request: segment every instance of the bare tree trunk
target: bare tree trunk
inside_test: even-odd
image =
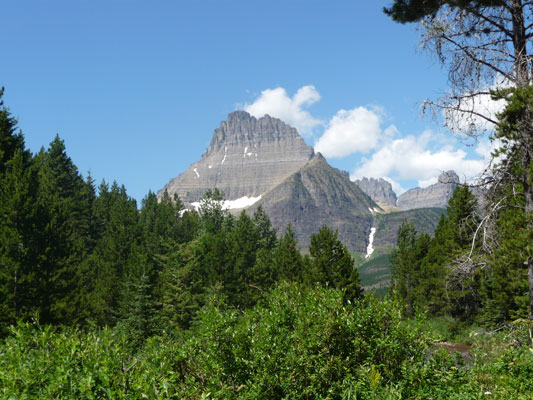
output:
[[[526,222],[526,232],[531,232],[533,228],[532,215],[533,217],[533,180],[531,175],[532,167],[531,146],[533,142],[533,135],[532,126],[533,120],[530,106],[526,104],[526,109],[524,114],[524,118],[520,127],[521,164],[522,172],[521,181],[524,191],[524,207]],[[529,68],[529,60],[527,54],[527,38],[524,17],[524,10],[522,0],[511,0],[510,6],[511,10],[513,27],[513,42],[515,58],[515,65],[517,77],[517,86],[521,88],[531,85],[531,78]],[[528,272],[529,304],[529,320],[533,322],[533,260],[530,254],[530,251],[526,251],[526,259],[524,263],[527,268]],[[529,330],[530,342],[533,340],[531,327]]]
[[[515,62],[514,63],[516,70],[516,86],[521,88],[530,85],[529,66],[527,54],[527,38],[522,0],[512,0],[510,3],[510,8],[512,21],[513,31],[512,31]]]
[[[523,149],[523,153],[522,168],[524,168],[524,194],[526,225],[526,232],[533,232],[533,178],[531,175],[533,168],[531,156],[531,148],[528,149]],[[533,260],[531,256],[531,251],[526,251],[526,256],[527,258],[524,263],[527,267],[528,271],[529,301],[529,319],[533,322]],[[533,340],[530,328],[530,341]],[[531,144],[532,140],[530,135],[529,144]]]

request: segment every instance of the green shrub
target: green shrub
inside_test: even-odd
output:
[[[530,399],[533,392],[533,349],[527,346],[525,328],[517,327],[514,331],[474,337],[471,357],[466,362],[459,354],[436,348],[424,320],[404,320],[401,304],[389,299],[380,300],[370,295],[353,304],[345,304],[342,291],[325,288],[312,288],[286,283],[278,286],[255,307],[244,311],[229,308],[215,296],[201,311],[198,319],[183,339],[167,337],[152,337],[143,342],[140,350],[134,354],[129,353],[128,339],[118,328],[86,332],[70,328],[60,329],[24,322],[10,329],[10,334],[0,345],[0,398],[5,399],[335,399],[359,400],[364,399]]]

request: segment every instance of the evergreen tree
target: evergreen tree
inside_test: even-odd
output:
[[[275,247],[277,243],[276,234],[276,230],[272,226],[270,219],[261,205],[254,212],[253,217],[253,221],[258,231],[260,240],[260,247],[266,249],[271,250]]]
[[[201,270],[196,268],[197,264],[192,262],[193,258],[193,250],[195,246],[195,241],[187,244],[176,245],[176,248],[165,257],[165,267],[161,275],[161,314],[163,323],[170,329],[177,327],[183,329],[188,329],[197,312],[204,303],[205,293],[207,281]]]
[[[22,152],[17,150],[13,158],[6,163],[6,169],[2,178],[0,188],[0,332],[4,326],[14,323],[18,319],[26,319],[34,309],[34,297],[36,293],[36,272],[35,268],[36,256],[35,246],[36,238],[34,227],[36,215],[35,205],[36,193],[36,172],[34,167],[26,162]]]
[[[152,296],[152,286],[149,282],[149,277],[145,275],[141,275],[138,280],[128,280],[124,282],[123,294],[124,294],[120,312],[122,316],[118,325],[119,331],[122,331],[130,347],[133,351],[138,350],[146,339],[155,334],[159,329],[160,325],[159,314],[155,306],[155,302]]]
[[[491,324],[497,324],[511,320],[528,317],[528,274],[523,262],[524,253],[528,251],[527,247],[532,241],[524,227],[525,216],[522,211],[508,209],[501,212],[498,221],[497,241],[498,245],[488,257],[488,266],[482,275],[481,288],[483,311],[481,317],[482,321]]]
[[[352,300],[361,296],[362,292],[360,285],[359,275],[353,260],[346,247],[342,244],[338,238],[338,233],[333,231],[329,227],[325,226],[316,233],[311,236],[311,241],[309,251],[311,258],[311,264],[312,274],[315,280],[323,285],[335,288],[345,289],[347,294],[347,299]]]
[[[415,228],[413,222],[404,221],[400,227],[398,233],[397,245],[393,250],[390,257],[392,271],[391,284],[391,288],[396,296],[405,301],[410,311],[413,312],[415,306],[418,303],[417,288],[421,288],[421,262],[427,252],[428,240],[427,236],[418,236]]]
[[[533,34],[533,8],[531,2],[518,0],[485,0],[469,1],[447,0],[393,0],[391,5],[384,12],[400,23],[421,22],[420,30],[424,47],[437,55],[441,63],[449,68],[450,88],[447,95],[435,102],[424,102],[428,105],[444,110],[446,123],[450,128],[475,138],[486,130],[496,126],[495,138],[499,139],[500,148],[494,153],[495,159],[487,184],[491,194],[488,210],[492,210],[484,219],[487,229],[495,228],[493,234],[498,237],[499,212],[505,208],[513,208],[522,219],[520,225],[526,233],[522,236],[526,239],[522,262],[528,272],[529,319],[533,321],[533,249],[531,245],[533,234],[533,79],[531,38]],[[505,110],[495,119],[489,110],[479,106],[479,100],[487,95],[487,82],[493,82],[497,86],[504,86],[508,89],[490,91],[492,96],[507,103]],[[492,243],[496,249],[502,244]]]
[[[7,163],[14,158],[16,152],[20,151],[24,163],[28,162],[31,156],[29,151],[25,147],[23,134],[17,128],[17,120],[11,116],[9,109],[4,106],[3,99],[4,89],[3,86],[0,90],[0,180],[7,169]]]
[[[224,199],[224,193],[216,188],[212,190],[208,190],[200,200],[200,206],[199,211],[201,218],[203,232],[214,233],[221,231],[225,215],[227,215],[222,206]]]
[[[89,194],[85,190],[85,184],[76,167],[66,153],[64,142],[57,135],[46,152],[42,150],[37,157],[39,184],[37,202],[39,217],[35,228],[39,231],[37,273],[40,280],[37,300],[43,322],[60,322],[67,323],[73,321],[79,311],[75,307],[75,298],[79,290],[79,284],[76,279],[79,274],[78,267],[87,254],[85,247],[90,224]]]
[[[139,245],[138,211],[135,200],[128,196],[124,187],[119,187],[115,181],[110,189],[103,181],[99,188],[99,195],[93,206],[96,223],[99,238],[94,250],[83,264],[85,280],[82,292],[86,295],[86,309],[90,317],[99,325],[113,325],[116,321],[119,310],[119,306],[122,296],[123,283],[129,274],[136,270],[137,252]]]
[[[0,334],[8,324],[11,324],[21,318],[27,318],[34,308],[33,301],[36,285],[34,268],[36,257],[35,244],[36,238],[34,226],[36,215],[35,205],[37,185],[36,170],[32,162],[30,153],[25,148],[23,136],[16,126],[17,122],[4,105],[2,100],[4,89],[0,90]]]
[[[533,141],[530,136],[529,147],[524,144],[524,130],[531,128],[531,110],[533,103],[533,86],[524,88],[518,88],[502,90],[496,95],[500,98],[504,98],[509,102],[506,108],[498,117],[498,125],[493,137],[499,141],[500,146],[493,154],[497,159],[493,167],[493,184],[489,193],[489,199],[492,205],[488,210],[495,216],[491,239],[486,243],[489,250],[488,265],[483,272],[483,321],[498,323],[511,319],[527,317],[529,310],[529,318],[533,319],[533,234],[533,164],[531,156]]]
[[[244,307],[248,307],[255,303],[258,296],[257,291],[264,287],[267,282],[262,282],[265,277],[262,271],[255,269],[257,257],[257,253],[261,245],[261,233],[258,226],[243,210],[239,217],[235,222],[235,226],[232,230],[229,239],[231,246],[231,260],[228,265],[224,275],[221,280],[224,285],[224,291],[230,304],[239,305]]]
[[[294,232],[290,224],[289,224],[279,242],[277,247],[274,249],[272,257],[273,270],[276,275],[276,280],[286,279],[290,281],[297,282],[303,281],[304,267],[304,263],[303,258],[298,248],[298,243]]]
[[[399,231],[397,245],[390,258],[393,271],[392,284],[396,294],[406,302],[411,312],[417,307],[424,308],[434,315],[445,313],[460,319],[472,319],[479,309],[479,276],[475,271],[464,267],[464,256],[470,251],[475,230],[479,221],[476,215],[476,199],[467,186],[461,186],[456,188],[447,206],[447,215],[443,214],[435,230],[433,240],[426,235],[417,235],[413,223],[404,222]]]

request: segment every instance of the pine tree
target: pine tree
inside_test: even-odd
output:
[[[289,224],[279,242],[277,247],[274,249],[272,257],[272,268],[275,274],[276,280],[286,279],[295,282],[303,282],[304,266],[303,258],[298,248],[298,243],[294,232],[290,224]]]
[[[254,212],[253,217],[253,221],[258,231],[261,243],[260,242],[260,247],[265,249],[272,250],[277,243],[276,234],[276,230],[272,226],[270,219],[261,205]]]
[[[20,151],[24,163],[28,162],[31,156],[29,151],[25,148],[24,139],[22,132],[18,131],[17,124],[17,120],[11,116],[9,109],[4,106],[3,99],[4,89],[3,86],[0,90],[0,180],[7,169],[7,163],[14,158],[16,152]]]
[[[533,34],[533,5],[530,1],[512,0],[485,0],[469,1],[447,0],[393,0],[391,6],[383,10],[396,21],[402,23],[420,22],[420,30],[423,46],[437,56],[440,62],[449,69],[450,90],[446,96],[434,102],[423,102],[428,108],[436,107],[444,111],[446,124],[452,129],[476,138],[485,131],[496,127],[494,138],[499,139],[500,148],[494,154],[494,163],[486,182],[490,193],[489,212],[484,219],[485,228],[498,237],[497,228],[501,209],[513,208],[522,219],[521,226],[525,233],[524,251],[520,252],[523,264],[528,272],[529,319],[533,321],[533,249],[531,245],[533,238],[533,76],[531,38]],[[495,119],[488,108],[479,107],[479,102],[490,93],[495,98],[506,102],[506,109]],[[491,85],[508,87],[500,90],[487,90]],[[491,244],[497,248],[502,245],[495,242]]]
[[[483,308],[481,317],[482,321],[491,324],[498,324],[515,319],[528,317],[528,279],[527,268],[524,268],[523,255],[527,251],[528,243],[532,242],[533,238],[529,237],[524,226],[525,216],[522,211],[509,209],[501,212],[498,222],[498,237],[496,238],[498,245],[488,258],[489,263],[482,276],[481,285],[481,291]]]
[[[398,231],[397,245],[393,250],[390,257],[392,271],[391,284],[391,289],[395,295],[405,301],[411,311],[414,309],[415,303],[414,289],[420,285],[419,269],[421,260],[416,256],[417,238],[417,233],[415,228],[413,222],[404,221]]]
[[[187,244],[176,245],[176,248],[165,257],[165,267],[161,275],[161,313],[163,324],[173,331],[175,327],[182,329],[188,329],[197,312],[204,303],[207,280],[200,270],[195,268],[198,265],[192,262],[193,254],[194,242]]]
[[[199,211],[201,218],[201,222],[203,231],[209,233],[215,233],[221,231],[227,212],[224,211],[222,206],[224,199],[224,193],[216,188],[212,190],[208,190],[200,200],[200,206]]]
[[[25,149],[23,136],[21,132],[17,130],[17,121],[11,116],[9,111],[3,104],[2,98],[4,90],[0,90],[0,334],[8,324],[11,324],[21,318],[27,318],[33,311],[33,297],[35,293],[35,272],[34,268],[36,254],[34,244],[36,240],[34,227],[36,210],[35,205],[37,184],[36,173],[29,151]]]
[[[39,246],[38,271],[40,291],[38,298],[42,322],[73,322],[78,312],[74,307],[79,288],[77,280],[80,264],[87,254],[85,247],[90,224],[89,194],[85,190],[85,184],[76,167],[66,153],[64,142],[57,135],[46,152],[42,151],[37,158],[39,170],[39,188],[37,202],[39,217],[37,228],[39,232]]]
[[[397,295],[405,301],[411,311],[417,308],[424,308],[434,315],[445,313],[460,319],[472,319],[479,309],[479,277],[475,271],[464,269],[461,261],[470,250],[476,226],[479,221],[476,215],[476,199],[467,186],[461,186],[456,188],[447,206],[447,215],[443,214],[435,230],[433,240],[424,234],[418,236],[412,223],[404,222],[399,230],[397,246],[390,257],[393,270],[392,285]]]
[[[139,239],[138,214],[136,202],[128,196],[124,187],[119,187],[115,181],[110,189],[103,181],[99,188],[99,196],[95,201],[93,207],[98,234],[98,240],[93,252],[83,264],[86,278],[85,284],[83,289],[87,296],[86,305],[90,318],[100,325],[112,325],[116,322],[119,311],[119,306],[122,296],[123,282],[135,267],[137,259],[135,251],[138,247]]]
[[[129,346],[133,351],[138,350],[146,339],[155,334],[159,331],[160,324],[159,315],[155,307],[155,302],[152,296],[152,286],[149,282],[149,277],[145,275],[141,275],[138,279],[123,281],[123,300],[120,311],[121,318],[117,328],[122,331],[128,342]]]
[[[34,307],[33,303],[36,292],[36,272],[35,268],[36,256],[35,246],[36,236],[33,228],[36,215],[35,205],[36,193],[36,174],[35,168],[27,163],[21,151],[17,150],[13,158],[6,163],[6,169],[1,179],[0,194],[0,328],[13,323],[18,319],[25,319],[30,316]]]
[[[361,296],[363,290],[360,286],[359,275],[353,260],[346,247],[342,244],[338,238],[338,233],[333,231],[325,225],[316,233],[312,235],[309,250],[311,261],[312,274],[315,280],[323,285],[341,289],[345,289],[349,300],[352,300]]]

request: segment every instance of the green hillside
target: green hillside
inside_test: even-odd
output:
[[[425,233],[432,235],[442,214],[446,211],[440,208],[425,208],[423,209],[416,209],[385,214],[377,215],[375,223],[377,230],[375,235],[374,244],[374,248],[386,247],[390,247],[396,244],[398,230],[405,219],[413,222],[415,227],[418,232]]]
[[[390,282],[391,272],[389,257],[389,254],[380,254],[359,266],[358,268],[361,284],[366,291],[373,291],[378,294],[383,295],[387,293]]]

